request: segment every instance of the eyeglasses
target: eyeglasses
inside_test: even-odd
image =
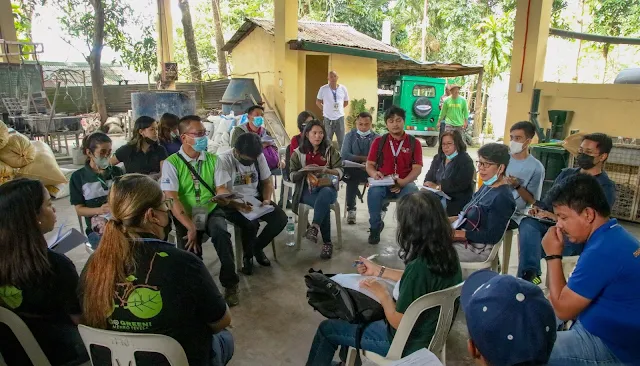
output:
[[[187,135],[195,137],[202,137],[207,135],[207,131],[206,130],[204,131],[190,132],[184,133]]]
[[[499,164],[497,163],[485,161],[486,162],[480,161],[479,160],[476,164],[478,168],[482,168],[484,169],[488,168],[493,165],[498,166]]]

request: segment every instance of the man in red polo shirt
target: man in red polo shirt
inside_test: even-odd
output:
[[[406,111],[396,106],[392,106],[385,112],[384,119],[389,133],[379,137],[374,140],[370,149],[367,160],[366,169],[369,176],[377,180],[381,179],[387,176],[393,176],[395,184],[391,186],[378,186],[369,188],[368,199],[368,206],[370,217],[370,227],[369,244],[378,244],[380,240],[380,233],[384,227],[384,223],[381,218],[381,212],[384,200],[399,198],[410,193],[419,191],[414,182],[420,174],[423,165],[421,144],[417,139],[405,133],[404,128]]]

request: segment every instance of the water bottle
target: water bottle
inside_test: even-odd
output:
[[[286,227],[286,246],[291,247],[295,246],[295,224],[293,216],[288,216],[288,221]]]

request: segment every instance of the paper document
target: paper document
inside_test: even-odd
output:
[[[300,171],[303,172],[310,172],[321,171],[327,167],[323,166],[309,165],[311,166],[306,166],[301,169]]]
[[[452,200],[450,199],[452,198],[445,193],[443,191],[432,188],[425,186],[420,187],[421,190],[427,190],[436,194],[448,200]]]
[[[525,217],[528,217],[536,220],[543,223],[550,225],[556,225],[556,221],[552,220],[548,218],[542,218],[527,214],[524,214]]]
[[[365,164],[361,163],[359,163],[347,160],[344,160],[343,162],[343,166],[347,168],[359,168],[363,169],[366,167]]]
[[[264,215],[274,211],[275,207],[272,205],[263,205],[261,201],[254,197],[250,196],[245,196],[241,199],[245,202],[251,205],[251,211],[246,213],[244,212],[239,212],[249,220],[254,220],[263,216]]]
[[[390,363],[389,366],[443,366],[441,362],[434,353],[425,348],[423,348],[397,361]]]
[[[459,229],[466,221],[466,219],[461,213],[458,217],[451,225],[453,229]]]
[[[392,176],[387,176],[382,179],[378,180],[377,180],[371,177],[368,178],[368,182],[370,187],[381,186],[392,186],[396,183],[395,182]]]
[[[381,279],[377,277],[373,276],[363,276],[359,274],[337,274],[330,278],[343,287],[351,289],[359,292],[366,295],[380,303],[380,301],[370,290],[364,289],[360,287],[360,282],[368,278],[374,278],[378,280],[382,283],[386,285],[389,292],[392,296],[396,282],[389,280],[385,279]]]
[[[212,200],[213,201],[220,199],[232,200],[233,199],[241,199],[242,197],[242,195],[237,193],[221,193],[223,194],[219,194],[213,197]]]
[[[58,253],[63,254],[82,244],[86,243],[87,239],[84,235],[74,228],[70,229],[63,233],[64,224],[62,225],[55,234],[47,239],[48,248]]]

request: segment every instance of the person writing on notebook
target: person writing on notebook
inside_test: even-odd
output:
[[[356,260],[358,273],[366,277],[360,283],[360,287],[369,291],[379,299],[385,314],[385,319],[369,323],[363,330],[361,341],[361,349],[385,356],[388,351],[405,312],[414,301],[424,295],[454,286],[462,282],[461,268],[451,238],[451,228],[444,210],[438,199],[427,191],[421,191],[404,196],[397,202],[397,237],[400,248],[399,255],[405,266],[404,270],[387,268],[362,257]],[[330,366],[338,346],[355,347],[357,329],[360,325],[337,319],[327,319],[320,324],[313,341],[306,366]],[[424,311],[415,325],[403,351],[403,357],[425,347],[434,335],[439,315],[439,307]],[[389,280],[396,283],[392,294],[381,280]]]
[[[404,131],[406,111],[396,106],[392,106],[384,114],[385,123],[389,132],[375,139],[372,144],[367,158],[366,169],[368,176],[376,180],[391,177],[394,182],[391,186],[370,186],[367,201],[370,218],[370,234],[368,240],[369,244],[378,244],[380,240],[380,234],[384,226],[381,214],[383,207],[383,202],[387,199],[399,198],[418,190],[414,181],[420,174],[423,166],[421,145],[418,140]]]
[[[530,217],[526,217],[520,221],[518,238],[519,246],[519,263],[517,276],[539,285],[541,272],[540,261],[543,257],[541,242],[544,235],[556,219],[548,194],[543,200],[535,202],[529,213]],[[576,160],[578,167],[564,169],[555,180],[551,189],[565,185],[567,179],[580,173],[591,175],[596,179],[602,188],[610,207],[614,206],[616,195],[615,184],[603,169],[603,165],[606,161],[612,148],[612,141],[610,137],[601,133],[592,133],[584,136]],[[566,242],[562,254],[566,256],[579,255],[582,251],[582,245]]]
[[[261,266],[270,266],[270,262],[263,250],[284,228],[287,223],[287,215],[282,209],[271,201],[274,189],[270,171],[262,151],[261,138],[255,134],[247,133],[239,136],[233,149],[219,154],[215,171],[214,178],[217,186],[216,191],[218,195],[228,193],[236,193],[242,195],[245,200],[252,200],[256,205],[273,207],[273,210],[255,219],[249,219],[244,215],[252,209],[243,202],[235,200],[217,200],[221,205],[227,219],[239,228],[242,233],[242,241],[244,255],[242,272],[247,275],[253,275],[253,256]],[[261,221],[268,223],[259,236],[257,235]]]

